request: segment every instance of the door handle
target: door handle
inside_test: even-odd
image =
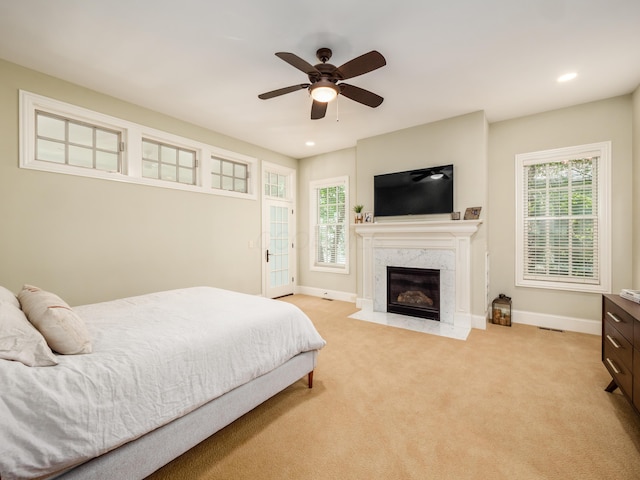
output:
[[[265,255],[265,259],[267,263],[269,262],[270,254],[268,249],[266,249]]]

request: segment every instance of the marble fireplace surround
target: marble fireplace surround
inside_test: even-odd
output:
[[[362,239],[362,268],[361,272],[362,296],[356,303],[359,308],[376,312],[386,312],[386,265],[403,267],[436,268],[441,270],[441,323],[466,329],[471,329],[471,249],[470,241],[482,222],[481,220],[467,220],[453,221],[440,221],[367,223],[355,225],[355,231]]]

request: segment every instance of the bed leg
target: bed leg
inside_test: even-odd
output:
[[[313,386],[313,377],[314,371],[312,371],[308,373],[308,388],[312,388]]]

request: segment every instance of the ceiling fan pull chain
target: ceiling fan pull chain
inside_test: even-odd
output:
[[[339,97],[340,96],[336,97],[336,122],[339,122]]]

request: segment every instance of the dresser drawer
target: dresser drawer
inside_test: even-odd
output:
[[[604,358],[605,357],[615,358],[617,364],[629,371],[632,371],[633,363],[633,346],[630,341],[623,337],[617,329],[613,327],[611,322],[605,322],[604,326],[603,351]]]
[[[620,333],[624,337],[630,341],[633,341],[634,335],[634,323],[637,322],[633,317],[622,308],[606,297],[603,306],[603,321],[607,324],[613,325]]]
[[[603,354],[603,362],[616,383],[627,397],[631,399],[633,394],[632,391],[633,384],[632,371],[628,368],[622,365],[621,361],[614,355],[608,355],[606,351]]]
[[[632,396],[633,404],[638,412],[640,412],[640,350],[635,348],[634,354],[634,358],[633,363],[634,367],[633,371],[635,375],[633,382],[633,392]]]

